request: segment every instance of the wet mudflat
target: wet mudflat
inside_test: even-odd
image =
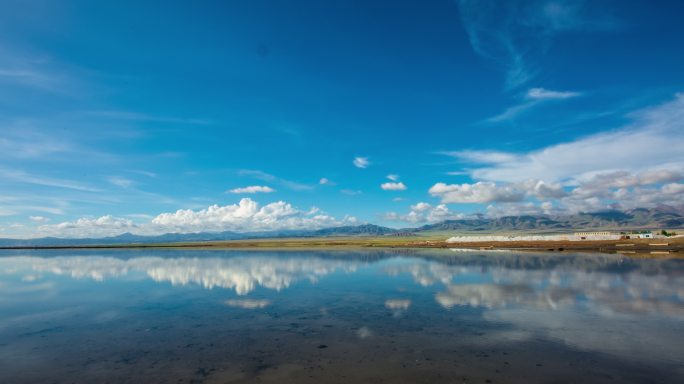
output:
[[[0,254],[0,382],[5,383],[315,383],[500,383],[603,382],[670,383],[684,381],[684,261],[676,259],[640,260],[617,255],[428,250],[358,252],[342,251],[269,251],[107,250],[54,251],[5,251]]]

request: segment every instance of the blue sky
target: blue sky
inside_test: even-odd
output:
[[[436,1],[230,1],[180,2],[4,1],[0,15],[0,237],[62,236],[75,237],[136,233],[304,228],[371,222],[399,228],[473,215],[550,214],[684,204],[684,48],[684,5],[680,2],[613,1],[579,2],[547,0],[514,2]]]

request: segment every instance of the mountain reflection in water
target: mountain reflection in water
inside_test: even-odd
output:
[[[49,376],[57,382],[93,382],[108,374],[119,381],[160,382],[196,379],[195,357],[214,368],[202,376],[207,382],[294,381],[299,382],[328,380],[350,374],[347,381],[366,382],[378,381],[435,382],[447,377],[517,382],[535,382],[574,377],[590,383],[609,376],[635,381],[684,376],[684,344],[684,263],[679,259],[639,260],[616,255],[594,254],[450,252],[443,250],[287,252],[121,250],[117,251],[66,251],[3,252],[0,264],[0,382],[39,382]],[[193,340],[184,351],[172,339]],[[525,366],[525,360],[547,362]],[[115,356],[130,355],[124,364]],[[31,372],[31,364],[45,365]],[[144,369],[137,377],[130,369]]]

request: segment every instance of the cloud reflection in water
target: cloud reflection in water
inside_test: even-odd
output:
[[[308,257],[304,258],[262,257],[200,258],[177,258],[143,257],[127,259],[100,256],[62,257],[47,258],[23,256],[0,258],[0,270],[24,272],[26,276],[32,276],[36,273],[47,273],[70,276],[74,278],[87,278],[99,281],[141,273],[157,282],[167,282],[173,285],[183,285],[194,284],[209,289],[218,288],[233,289],[238,295],[246,295],[258,286],[279,291],[300,280],[315,282],[321,277],[337,271],[352,272],[358,268],[359,262]]]

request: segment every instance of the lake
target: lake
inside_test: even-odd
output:
[[[0,251],[0,383],[512,383],[603,383],[608,382],[663,383],[684,382],[684,259],[640,259],[611,254],[532,253],[460,250],[266,251],[149,249],[145,250],[72,250]]]

